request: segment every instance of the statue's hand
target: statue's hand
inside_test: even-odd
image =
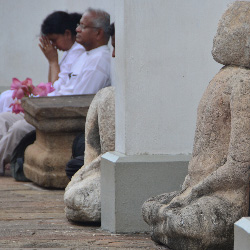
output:
[[[186,189],[186,190],[182,192],[177,196],[174,198],[173,198],[168,207],[171,209],[175,208],[179,208],[184,207],[189,204],[194,200],[201,196],[199,190],[200,190],[198,186],[194,186],[196,187]]]
[[[181,201],[173,201],[175,202],[171,202],[169,206],[167,207],[171,209],[178,208],[179,208],[183,206],[183,202]]]

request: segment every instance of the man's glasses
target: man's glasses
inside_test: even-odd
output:
[[[86,26],[85,26],[81,24],[77,24],[76,28],[80,27],[81,31],[86,30],[84,29],[91,28],[97,29],[100,27]]]

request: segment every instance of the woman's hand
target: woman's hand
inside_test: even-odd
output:
[[[40,42],[39,46],[42,51],[47,59],[49,63],[48,81],[53,83],[58,79],[58,75],[60,71],[60,67],[58,63],[58,57],[57,48],[53,46],[49,39],[45,36],[43,36],[39,38]]]
[[[39,46],[41,50],[42,51],[49,62],[50,64],[53,63],[57,63],[58,65],[58,55],[56,47],[53,46],[50,41],[46,36],[41,36],[39,40],[40,42]]]

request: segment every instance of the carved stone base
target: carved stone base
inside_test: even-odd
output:
[[[93,98],[93,95],[84,95],[80,96],[70,96],[30,98],[26,99],[21,103],[25,111],[25,119],[30,123],[36,127],[36,139],[35,143],[27,148],[25,152],[24,172],[27,178],[41,186],[49,188],[65,188],[69,181],[66,175],[65,170],[66,163],[70,160],[72,152],[72,144],[75,136],[85,130],[85,122],[88,108]]]
[[[72,143],[77,133],[62,133],[52,134],[44,133],[38,130],[36,131],[37,137],[35,143],[31,145],[27,148],[25,152],[25,156],[24,171],[26,176],[31,180],[41,186],[53,188],[65,188],[69,181],[68,177],[66,176],[65,169],[66,164],[69,160],[71,156],[72,152]]]

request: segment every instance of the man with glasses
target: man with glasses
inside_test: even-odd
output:
[[[48,96],[74,95],[87,94],[95,94],[100,89],[111,85],[110,74],[110,65],[111,61],[109,49],[107,45],[110,37],[110,16],[107,12],[97,9],[88,8],[84,13],[80,21],[80,23],[76,28],[77,35],[76,36],[76,42],[84,46],[86,50],[72,65],[69,77],[65,83],[55,87],[55,91],[51,92]],[[0,127],[8,123],[9,131],[0,134],[0,175],[4,175],[4,166],[10,162],[10,158],[13,151],[22,137],[24,137],[27,133],[33,129],[24,119],[18,120],[13,119],[14,114],[10,112],[0,113]],[[27,127],[29,127],[29,131],[27,131]]]
[[[88,94],[95,94],[100,89],[111,85],[110,76],[110,63],[111,61],[109,49],[107,45],[110,37],[110,15],[104,11],[90,8],[85,11],[85,12],[76,28],[77,35],[76,36],[76,42],[84,46],[86,50],[72,66],[72,70],[68,80],[65,84],[60,86],[48,96],[61,95]]]

